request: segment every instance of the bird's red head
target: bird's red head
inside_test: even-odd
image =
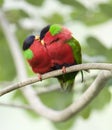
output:
[[[51,61],[49,56],[48,55],[47,51],[43,45],[42,45],[38,36],[31,35],[30,37],[29,35],[29,37],[25,39],[23,46],[24,54],[28,62],[32,68],[32,69],[35,73],[39,73],[42,74],[47,72],[50,71],[51,67]]]
[[[52,24],[54,25],[49,25],[45,27],[41,30],[40,36],[40,40],[43,40],[47,46],[48,45],[51,44],[55,42],[65,42],[70,39],[71,39],[72,35],[72,33],[66,28],[62,26],[57,24]]]

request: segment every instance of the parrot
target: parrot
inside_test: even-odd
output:
[[[45,73],[51,71],[51,60],[49,56],[45,47],[41,44],[39,39],[40,39],[38,35],[34,36],[36,35],[31,35],[29,36],[25,39],[23,43],[23,47],[24,55],[31,67],[34,73],[39,73],[40,75]]]
[[[69,91],[73,90],[74,82],[74,80],[76,76],[78,73],[78,71],[69,73],[66,73],[66,67],[73,65],[81,64],[82,62],[82,60],[81,47],[79,43],[72,35],[71,31],[65,27],[58,24],[50,24],[52,25],[48,25],[41,30],[40,33],[40,40],[43,45],[47,50],[47,52],[51,60],[52,67],[51,65],[52,70],[62,69],[63,75],[57,76],[57,80],[58,79],[60,84],[63,89]],[[82,70],[81,73],[83,75]],[[83,76],[81,77],[83,78]]]

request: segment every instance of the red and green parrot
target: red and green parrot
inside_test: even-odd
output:
[[[24,55],[26,58],[28,62],[32,68],[32,70],[36,73],[43,74],[47,72],[51,71],[51,60],[46,49],[41,43],[39,39],[39,36],[29,35],[31,36],[28,36],[25,40],[23,44]]]
[[[73,37],[71,32],[66,28],[62,26],[57,24],[52,24],[54,25],[49,25],[43,28],[40,33],[40,38],[41,42],[45,47],[47,50],[47,52],[51,60],[51,66],[53,70],[59,69],[63,69],[61,70],[66,71],[65,68],[66,67],[73,65],[81,64],[82,63],[81,48],[79,42]],[[64,73],[63,75],[57,77],[60,83],[62,88],[66,90],[71,91],[73,87],[74,83],[74,80],[78,72],[77,70],[77,72],[67,73],[69,74]]]
[[[52,24],[54,25],[49,25],[43,28],[40,33],[40,36],[37,36],[31,35],[26,38],[23,44],[23,46],[24,54],[28,62],[32,68],[32,70],[36,73],[43,74],[50,71],[60,69],[64,72],[63,75],[57,77],[60,83],[62,88],[69,91],[72,90],[74,84],[74,80],[78,72],[79,71],[66,74],[66,67],[73,65],[81,64],[82,63],[81,48],[79,42],[73,37],[71,32],[66,28],[62,26],[57,24]]]

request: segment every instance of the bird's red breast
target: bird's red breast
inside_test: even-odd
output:
[[[72,49],[68,44],[59,42],[60,43],[57,42],[52,44],[51,44],[47,46],[46,47],[49,55],[51,59],[52,65],[53,67],[55,64],[62,65],[66,64],[71,65],[75,63],[75,60],[73,54]]]
[[[75,64],[75,59],[74,57],[72,48],[68,45],[70,44],[65,43],[68,42],[66,41],[72,38],[72,37],[71,33],[72,34],[67,28],[63,27],[62,28],[61,32],[55,35],[52,35],[49,30],[45,35],[43,39],[45,43],[46,48],[49,56],[51,59],[52,67],[54,67],[56,65],[62,66],[66,64],[67,65],[71,65]]]
[[[35,73],[39,73],[42,74],[50,71],[51,69],[51,60],[47,52],[46,48],[42,45],[41,45],[40,41],[36,40],[35,40],[33,44],[31,45],[30,50],[32,50],[33,54],[33,58],[29,60],[28,61],[30,65],[32,68],[32,69]]]

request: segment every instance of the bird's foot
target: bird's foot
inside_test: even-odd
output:
[[[66,67],[64,65],[62,68],[62,72],[65,73],[66,73]]]
[[[38,77],[39,81],[42,81],[42,75],[40,74],[38,74]]]

